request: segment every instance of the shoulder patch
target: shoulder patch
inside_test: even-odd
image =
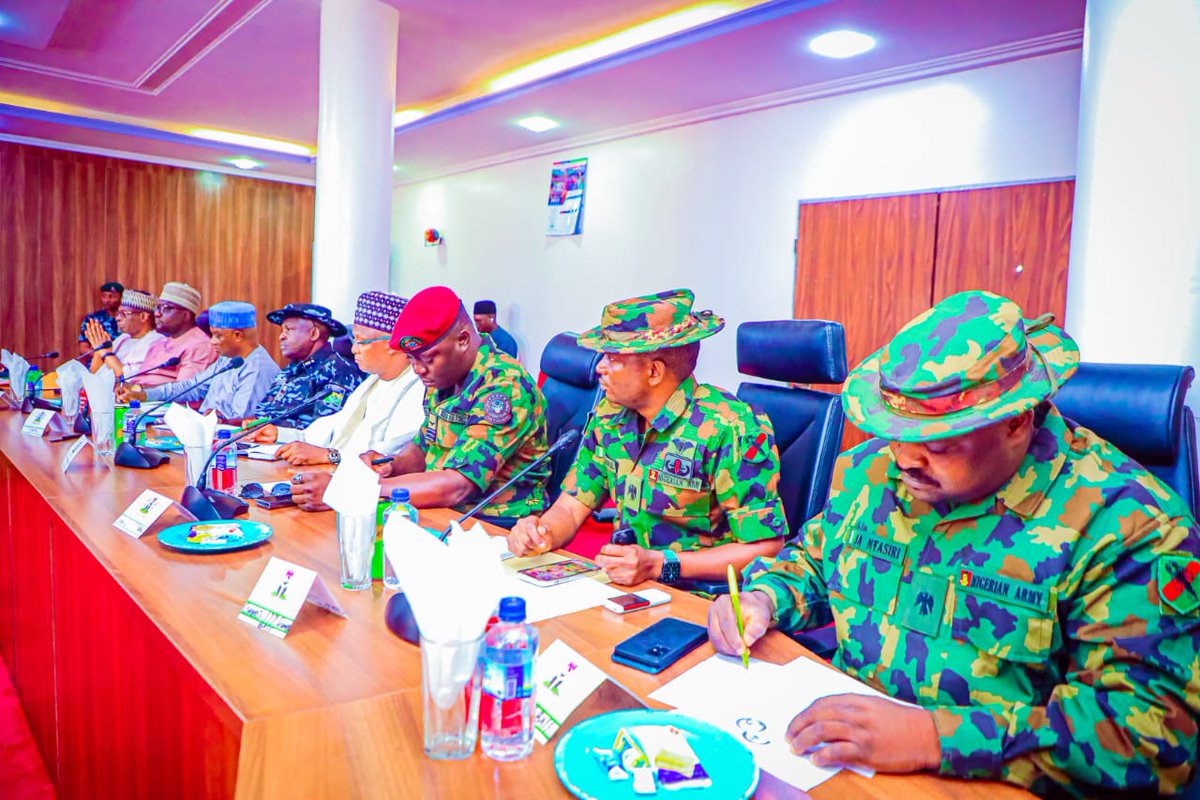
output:
[[[484,397],[483,406],[485,421],[497,425],[508,423],[512,418],[512,409],[511,402],[508,396],[502,392],[494,392]]]
[[[766,431],[760,431],[747,448],[744,453],[744,459],[751,462],[757,462],[766,458],[768,437]]]
[[[1200,558],[1186,553],[1168,553],[1160,555],[1156,563],[1156,572],[1160,597],[1164,604],[1179,613],[1187,614],[1194,613],[1200,606]]]

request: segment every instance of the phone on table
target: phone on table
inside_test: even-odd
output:
[[[705,642],[708,638],[707,629],[699,625],[674,618],[664,618],[631,637],[617,644],[611,656],[612,661],[652,674],[659,673]]]
[[[518,570],[517,574],[521,579],[533,584],[544,587],[551,586],[575,579],[589,574],[598,571],[599,567],[592,563],[577,559],[568,559],[563,561]]]
[[[284,496],[269,495],[260,497],[254,499],[255,504],[264,509],[271,510],[278,508],[290,506],[294,506],[295,504],[290,495]]]
[[[609,598],[602,603],[604,608],[614,613],[623,614],[668,603],[672,597],[666,592],[654,589],[647,589],[636,593],[626,593]]]

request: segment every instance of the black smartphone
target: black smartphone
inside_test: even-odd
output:
[[[296,505],[290,495],[282,496],[269,495],[260,497],[254,499],[255,504],[264,509],[271,510],[278,508]]]
[[[652,674],[660,672],[708,640],[706,627],[674,618],[665,618],[616,645],[611,657],[613,661]]]

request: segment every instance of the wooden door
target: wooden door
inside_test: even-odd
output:
[[[1048,311],[1054,313],[1059,325],[1064,323],[1068,258],[1073,209],[1074,180],[941,193],[940,200],[932,302],[936,302],[958,292],[968,290],[988,290],[1012,299],[1021,306],[1027,319]]]
[[[938,200],[937,193],[801,204],[796,252],[795,318],[839,321],[845,326],[848,363],[851,368],[888,341],[903,324],[929,306],[933,272]],[[852,446],[868,438],[848,424],[842,447]]]

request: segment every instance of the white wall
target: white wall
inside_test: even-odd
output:
[[[501,321],[520,341],[525,363],[535,370],[543,344],[556,332],[594,327],[607,300],[686,286],[696,291],[698,308],[710,308],[727,318],[727,330],[705,342],[698,372],[702,379],[734,388],[737,383],[734,330],[741,321],[791,317],[798,204],[802,200],[1069,177],[1075,172],[1080,55],[1077,50],[930,79],[730,117],[396,188],[393,207],[392,290],[407,294],[434,283],[450,285],[469,302],[485,296],[498,301]],[[545,206],[552,160],[589,157],[584,234],[557,239],[544,236]],[[424,248],[420,232],[435,226],[447,237],[444,247]]]

